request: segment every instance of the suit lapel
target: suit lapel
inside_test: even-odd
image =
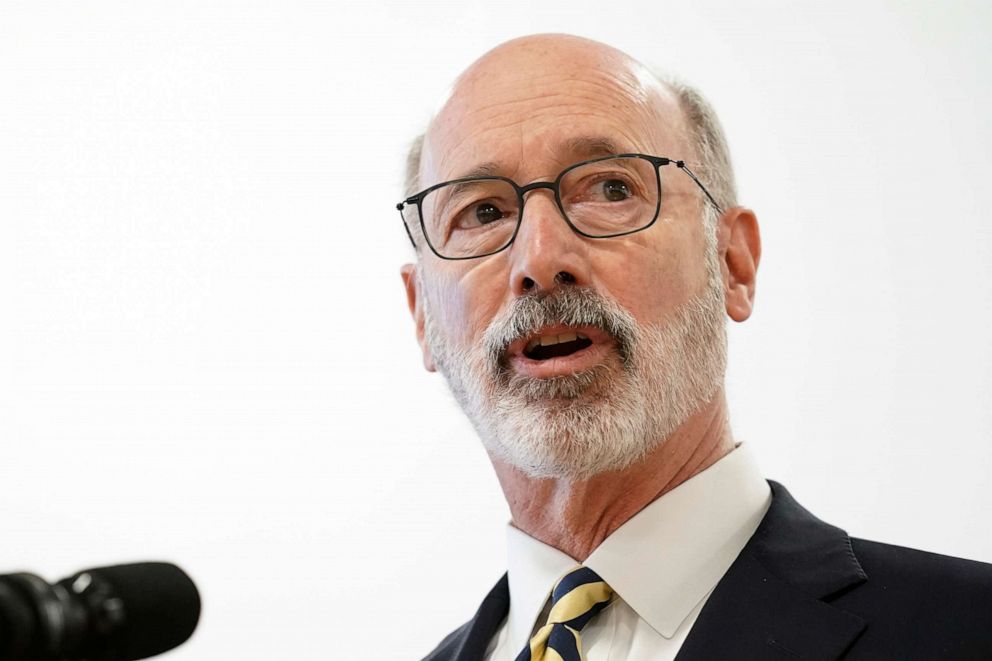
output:
[[[425,661],[441,660],[460,661],[478,661],[483,658],[489,643],[496,634],[503,621],[508,615],[510,598],[509,597],[508,578],[505,573],[483,601],[474,617],[460,629],[453,634],[440,648]]]
[[[863,619],[829,604],[830,597],[857,587],[867,578],[854,555],[846,533],[819,520],[799,505],[781,485],[770,481],[773,493],[772,504],[758,529],[710,596],[677,657],[678,661],[698,661],[723,658],[744,659],[778,659],[797,658],[832,661],[841,656],[867,625]]]

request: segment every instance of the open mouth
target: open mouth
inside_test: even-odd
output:
[[[567,333],[542,335],[531,339],[524,348],[523,353],[529,359],[539,361],[547,360],[552,358],[568,356],[587,348],[593,344],[592,340],[580,333],[566,332]]]
[[[505,354],[506,366],[521,377],[543,379],[576,374],[603,364],[610,360],[616,346],[612,337],[605,330],[592,326],[574,327],[560,325],[539,329],[531,335],[519,338],[508,347]]]

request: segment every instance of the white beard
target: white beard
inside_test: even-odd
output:
[[[427,291],[424,303],[424,336],[438,369],[444,374],[455,397],[474,426],[490,455],[514,466],[534,478],[559,477],[582,479],[607,471],[620,470],[636,462],[669,438],[686,420],[710,401],[724,380],[726,364],[726,336],[723,290],[714,254],[707,255],[709,275],[706,292],[679,307],[668,322],[639,327],[629,312],[591,290],[575,287],[582,295],[577,305],[565,305],[564,319],[557,317],[554,322],[580,326],[584,302],[593,302],[592,308],[606,313],[611,322],[605,326],[618,342],[619,356],[582,373],[543,380],[523,377],[498,364],[497,350],[528,330],[512,307],[493,320],[481,344],[460,350],[442,333],[431,312],[436,302]]]

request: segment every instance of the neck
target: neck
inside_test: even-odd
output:
[[[600,474],[584,479],[554,478],[531,478],[516,468],[498,460],[492,460],[511,512],[513,525],[535,538],[558,549],[581,562],[608,536],[651,502],[713,464],[734,448],[724,392],[721,388],[708,404],[691,417],[672,435],[638,462],[624,469]]]

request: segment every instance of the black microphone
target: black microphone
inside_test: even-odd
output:
[[[191,636],[198,622],[201,605],[198,591],[189,576],[175,565],[159,562],[148,562],[83,570],[52,585],[34,574],[24,572],[0,575],[0,661],[130,661],[154,656],[180,645]]]

